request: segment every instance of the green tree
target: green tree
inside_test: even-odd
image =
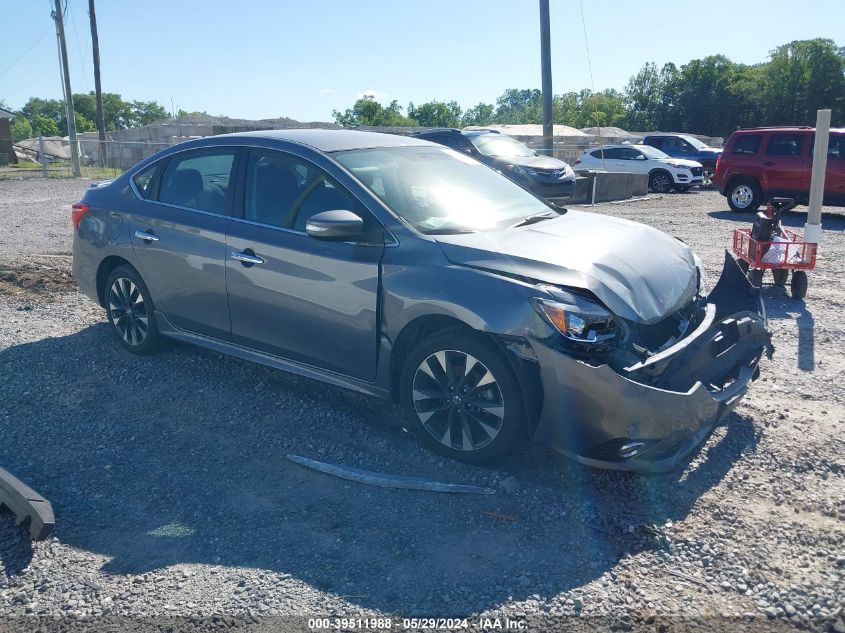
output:
[[[395,99],[386,108],[377,102],[373,96],[366,95],[356,101],[352,108],[348,109],[344,112],[332,111],[335,122],[345,127],[377,126],[396,127],[407,127],[416,125],[415,121],[403,115],[401,107]]]
[[[425,127],[445,127],[452,128],[461,126],[462,109],[456,101],[444,102],[433,100],[417,107],[411,102],[408,106],[408,117],[416,122],[417,125]]]
[[[538,89],[507,89],[497,100],[497,106],[494,119],[497,123],[506,124],[531,124],[542,123],[542,92]]]
[[[624,91],[625,106],[627,111],[626,120],[626,128],[633,130],[651,130],[656,129],[658,120],[658,109],[662,95],[662,86],[656,64],[648,61],[637,74],[631,77]]]
[[[34,136],[39,136],[39,135],[47,137],[54,136],[60,136],[60,130],[57,123],[51,118],[40,115],[35,115],[29,118]]]
[[[17,116],[12,119],[10,126],[11,134],[13,142],[16,142],[33,137],[33,131],[32,126],[28,119],[22,116]]]
[[[493,124],[495,107],[491,104],[480,102],[477,105],[467,109],[463,116],[462,123],[463,126],[484,126]]]
[[[74,112],[74,116],[76,125],[76,129],[77,133],[80,133],[93,131],[97,130],[95,124],[90,120],[78,112]]]
[[[796,125],[811,125],[815,123],[817,109],[832,108],[832,121],[841,123],[845,114],[845,48],[839,47],[830,39],[819,39],[796,41],[777,47],[770,55],[770,60],[762,72],[765,113],[769,124]]]
[[[86,119],[89,121],[96,121],[96,100],[93,92],[87,94],[73,94],[72,97],[75,113],[81,114]]]
[[[160,104],[154,101],[132,101],[129,105],[129,110],[131,113],[131,127],[136,127],[146,125],[168,118],[168,111]]]

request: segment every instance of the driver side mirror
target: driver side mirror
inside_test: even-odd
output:
[[[365,236],[364,223],[361,217],[349,210],[331,210],[318,213],[310,217],[306,222],[306,232],[309,237],[327,241],[355,241],[362,240]]]
[[[636,160],[646,160],[646,156],[642,154],[638,154],[636,157]]]

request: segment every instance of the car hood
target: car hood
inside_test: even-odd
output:
[[[546,156],[515,156],[511,157],[494,157],[497,161],[543,171],[551,171],[562,170],[567,167],[567,163],[555,158]]]
[[[653,323],[673,313],[694,297],[697,287],[696,266],[692,250],[682,242],[664,233],[635,222],[589,213],[570,210],[560,217],[519,228],[478,233],[435,236],[447,259],[452,263],[531,279],[543,283],[590,291],[614,314],[639,323]]]
[[[692,160],[679,158],[673,158],[663,158],[655,159],[660,162],[668,164],[669,163],[689,167],[702,167],[701,163]]]

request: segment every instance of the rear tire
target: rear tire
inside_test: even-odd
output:
[[[162,338],[157,329],[152,301],[148,289],[139,274],[129,266],[123,265],[115,268],[108,277],[103,292],[107,317],[113,334],[123,348],[137,355],[148,355],[158,350],[161,345]]]
[[[662,170],[656,170],[649,175],[649,188],[656,193],[668,193],[674,186],[674,180],[669,172]]]
[[[761,201],[761,194],[759,186],[756,182],[746,179],[740,179],[734,181],[727,190],[726,195],[730,207],[733,211],[742,213],[747,212],[756,212],[760,205]]]
[[[791,289],[791,294],[794,299],[803,299],[806,295],[808,287],[808,277],[806,272],[802,270],[797,270],[792,272]]]
[[[489,342],[474,332],[455,329],[441,332],[423,340],[413,348],[404,363],[400,378],[400,399],[409,427],[426,447],[438,454],[467,463],[483,463],[501,457],[513,449],[524,426],[525,414],[521,391],[513,370],[504,355]]]

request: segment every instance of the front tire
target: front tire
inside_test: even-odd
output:
[[[649,188],[656,193],[668,193],[674,186],[674,181],[672,177],[668,172],[661,170],[653,172],[652,173],[649,178]]]
[[[761,194],[759,186],[754,181],[748,180],[736,180],[730,186],[726,194],[727,199],[730,207],[734,212],[756,212],[760,205],[761,201]]]
[[[400,395],[403,408],[410,427],[422,443],[432,451],[449,458],[470,463],[484,463],[500,457],[513,450],[525,419],[524,407],[518,382],[513,370],[502,353],[479,335],[461,330],[447,330],[423,340],[411,352],[404,363],[400,378]]]
[[[128,266],[119,266],[110,273],[104,288],[106,315],[114,335],[123,348],[135,354],[146,355],[153,353],[161,346],[161,336],[157,330],[152,301],[148,290],[137,271]]]

